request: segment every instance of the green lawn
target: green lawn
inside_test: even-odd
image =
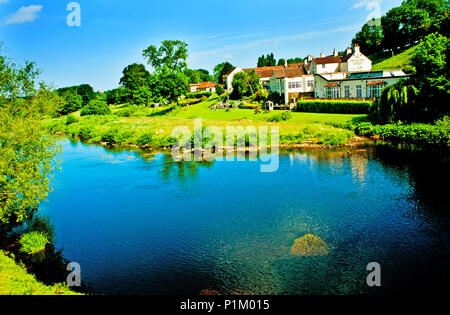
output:
[[[279,127],[281,138],[281,144],[300,144],[305,142],[329,145],[344,144],[356,135],[351,131],[336,127],[361,118],[366,115],[329,114],[309,113],[299,113],[293,112],[290,120],[278,122],[268,122],[271,117],[281,115],[282,111],[255,114],[255,110],[247,109],[232,109],[228,111],[221,109],[213,111],[210,106],[219,103],[219,98],[215,95],[209,99],[198,104],[187,107],[178,107],[171,111],[166,108],[155,109],[139,107],[134,107],[135,111],[130,115],[124,117],[118,114],[127,108],[125,105],[112,107],[113,115],[103,116],[90,116],[80,117],[77,113],[73,114],[79,121],[78,123],[67,125],[65,117],[43,121],[45,126],[53,132],[60,132],[75,138],[82,138],[90,143],[111,142],[122,144],[148,144],[155,147],[167,147],[173,145],[171,134],[175,127],[186,126],[192,131],[194,127],[194,118],[203,118],[203,126],[216,126],[222,128],[229,126],[241,126],[246,127],[253,126],[257,128],[264,126],[270,127],[275,126]]]
[[[78,293],[72,292],[65,284],[59,284],[51,286],[47,286],[37,281],[33,275],[28,274],[24,268],[16,264],[14,260],[6,255],[3,251],[0,251],[0,295],[79,295]]]
[[[212,98],[202,103],[179,109],[179,110],[169,115],[170,119],[189,119],[200,118],[212,121],[237,121],[241,120],[262,121],[267,121],[269,118],[280,114],[280,111],[276,111],[268,113],[255,114],[255,111],[251,109],[232,109],[228,112],[224,109],[212,111],[209,107],[219,102],[218,97],[212,97]],[[355,119],[366,116],[364,115],[332,114],[310,113],[302,113],[292,112],[292,118],[287,122],[291,123],[306,124],[313,124],[317,123],[326,124],[343,124]]]
[[[405,69],[406,66],[410,65],[410,61],[415,52],[416,46],[408,49],[397,55],[393,58],[391,54],[386,56],[387,55],[381,56],[370,56],[369,59],[371,59],[373,63],[373,71],[378,71],[388,69]]]

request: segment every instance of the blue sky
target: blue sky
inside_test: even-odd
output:
[[[0,39],[8,49],[7,54],[19,63],[25,60],[35,61],[43,71],[41,78],[57,87],[86,83],[101,91],[117,87],[124,67],[134,62],[144,62],[141,51],[150,45],[156,45],[166,39],[177,39],[185,41],[189,44],[188,66],[193,69],[202,68],[212,71],[215,65],[224,61],[243,67],[255,67],[258,56],[273,52],[276,58],[304,57],[309,54],[318,55],[323,51],[330,55],[334,48],[344,50],[372,12],[377,13],[375,9],[368,8],[368,4],[378,3],[382,15],[391,8],[400,5],[401,0],[327,0],[305,1],[280,0],[276,1],[250,0],[207,1],[203,0],[181,1],[170,0],[160,1],[128,0],[79,0],[81,11],[81,27],[69,27],[66,22],[68,0],[0,0]]]

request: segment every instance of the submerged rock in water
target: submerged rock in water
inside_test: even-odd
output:
[[[298,256],[312,257],[313,256],[323,256],[328,255],[330,250],[330,246],[321,238],[312,234],[308,234],[304,236],[295,240],[293,245],[291,249],[291,254]]]

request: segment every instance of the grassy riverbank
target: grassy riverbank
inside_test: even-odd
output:
[[[280,143],[286,145],[297,145],[302,143],[337,146],[346,144],[355,137],[354,131],[334,126],[343,125],[362,119],[364,115],[306,113],[293,112],[282,118],[282,111],[256,113],[251,109],[210,110],[210,106],[216,104],[220,101],[216,95],[198,104],[186,107],[172,106],[155,109],[134,106],[130,105],[112,106],[112,114],[103,116],[80,116],[79,112],[56,119],[46,119],[44,124],[48,130],[54,133],[61,133],[74,138],[79,138],[91,143],[103,143],[145,145],[156,147],[171,147],[176,141],[170,136],[174,128],[180,126],[187,126],[192,132],[194,128],[193,118],[203,118],[203,127],[216,126],[224,129],[228,126],[241,126],[245,128],[251,126],[258,128],[264,126],[270,127],[277,126],[280,131]]]
[[[0,251],[0,295],[81,295],[72,291],[64,284],[57,284],[52,286],[48,286],[38,282],[34,276],[27,273],[26,269],[18,265],[12,258],[7,256],[4,251]]]

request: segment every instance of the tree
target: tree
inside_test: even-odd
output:
[[[182,95],[186,94],[188,91],[188,79],[184,73],[180,72],[175,72],[171,71],[167,68],[164,68],[158,73],[153,74],[151,80],[150,87],[155,97],[162,98],[171,101],[176,101]]]
[[[62,105],[59,110],[60,115],[66,115],[74,112],[80,110],[83,106],[83,100],[81,96],[76,93],[72,91],[68,91],[63,96],[64,101]]]
[[[383,30],[381,26],[375,24],[371,25],[367,22],[362,28],[355,36],[352,41],[353,48],[357,43],[361,47],[361,51],[367,55],[371,55],[376,53],[380,53],[382,50],[383,34]]]
[[[258,58],[257,67],[267,67],[274,66],[278,63],[276,61],[273,53],[271,53],[266,56],[262,55],[262,56]]]
[[[401,6],[392,9],[385,14],[381,20],[384,38],[383,45],[385,49],[400,50],[416,44],[427,35],[434,32],[441,32],[448,36],[448,26],[449,12],[448,0],[404,0]]]
[[[121,86],[123,87],[125,92],[127,101],[131,103],[138,104],[142,104],[143,99],[148,99],[151,95],[149,94],[146,96],[142,94],[146,92],[150,93],[150,89],[146,89],[149,85],[151,76],[149,71],[147,71],[144,65],[135,63],[126,67],[123,71],[123,76],[120,81]]]
[[[107,115],[111,114],[111,111],[109,107],[106,103],[106,102],[99,100],[92,100],[87,106],[83,107],[80,114],[81,116],[94,115]]]
[[[222,85],[216,85],[216,93],[220,96],[225,92],[224,87],[223,89]]]
[[[183,72],[187,77],[190,85],[191,84],[205,82],[212,81],[214,80],[207,70],[201,69],[195,70],[187,69]]]
[[[111,105],[122,104],[126,102],[127,100],[127,95],[125,87],[121,86],[121,87],[114,89],[106,91],[106,98],[107,104]]]
[[[87,105],[90,101],[95,99],[96,97],[96,95],[93,88],[88,84],[84,84],[77,86],[76,89],[77,94],[81,96],[83,101],[83,106]]]
[[[415,68],[416,75],[412,76],[412,82],[420,91],[420,102],[423,104],[424,110],[434,118],[444,113],[449,113],[448,106],[450,99],[450,68],[448,58],[450,51],[450,39],[437,33],[434,33],[427,36],[417,47],[411,61],[411,65]]]
[[[6,232],[16,225],[21,223],[32,215],[37,208],[41,200],[45,198],[50,190],[49,185],[51,173],[56,161],[55,154],[58,149],[53,138],[47,135],[40,122],[48,102],[56,98],[44,99],[46,94],[42,85],[36,90],[36,82],[40,72],[36,68],[34,63],[27,62],[24,66],[19,66],[11,62],[7,57],[2,54],[0,48],[0,232]]]
[[[223,76],[227,74],[235,68],[233,65],[228,62],[223,62],[225,63],[221,63],[215,66],[214,71],[214,80],[215,82],[220,84],[224,84],[224,81]]]
[[[233,91],[231,97],[233,99],[240,99],[245,96],[250,96],[257,92],[257,91],[260,86],[260,78],[256,72],[253,70],[249,72],[240,72],[235,75],[232,83]]]
[[[177,40],[166,40],[161,42],[161,46],[158,48],[152,45],[143,51],[143,55],[147,60],[148,64],[152,66],[156,71],[160,71],[161,69],[166,68],[170,71],[183,71],[187,66],[186,60],[188,56],[187,48],[188,44],[184,42]]]

